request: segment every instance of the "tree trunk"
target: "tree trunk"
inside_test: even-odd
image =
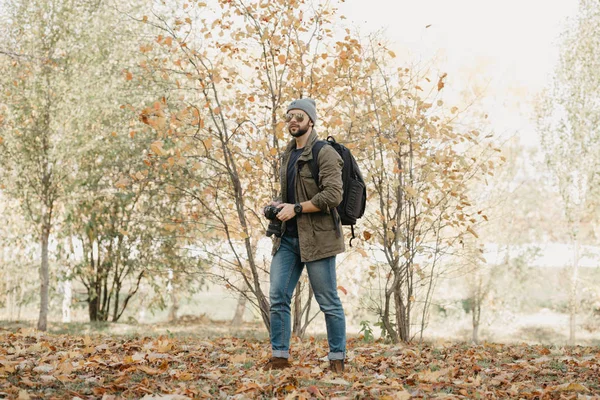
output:
[[[71,280],[65,280],[63,283],[63,291],[62,314],[62,323],[71,323],[71,312],[72,290]]]
[[[96,289],[96,285],[93,281],[90,286],[90,290],[88,293],[88,310],[90,322],[98,321],[98,310],[99,300],[98,295]]]
[[[174,273],[173,269],[168,269],[168,281],[166,289],[169,296],[171,300],[171,305],[168,316],[168,322],[174,322],[177,320],[177,316],[179,307],[177,296],[175,295],[173,283]],[[239,307],[239,300],[238,302],[238,309]],[[245,303],[244,306],[245,309]],[[234,318],[235,321],[235,315]],[[237,310],[236,313],[237,315]],[[232,323],[233,325],[233,320]]]
[[[178,316],[179,305],[177,296],[175,295],[174,291],[171,291],[170,296],[170,297],[172,304],[169,311],[168,320],[170,322],[174,322],[177,320]],[[245,308],[245,303],[244,305],[244,310]],[[239,308],[239,303],[238,306]]]
[[[408,342],[410,339],[410,321],[408,317],[409,314],[408,309],[411,300],[409,298],[407,304],[404,304],[401,287],[397,287],[394,293],[394,297],[396,308],[396,321],[397,331],[399,336],[399,340],[403,342]]]
[[[14,320],[13,319],[14,309],[14,303],[15,303],[14,299],[16,296],[13,290],[12,289],[12,277],[8,274],[6,285],[7,285],[6,304],[7,317],[6,318],[10,321]]]
[[[569,295],[569,344],[574,346],[576,339],[576,316],[578,309],[578,300],[577,296],[578,282],[579,258],[580,258],[579,251],[579,239],[575,237],[574,244],[574,251],[573,264],[571,268]]]
[[[243,293],[240,293],[239,295],[237,304],[234,316],[230,324],[234,327],[240,327],[243,323],[243,319],[246,308],[247,299]]]
[[[46,222],[47,216],[44,212],[43,219],[44,223],[43,224],[41,238],[41,254],[40,283],[40,309],[37,329],[41,331],[47,331],[48,304],[49,284],[48,248],[48,246],[50,229],[49,224]]]
[[[473,330],[472,335],[472,339],[475,344],[479,344],[479,330],[480,324],[481,306],[481,302],[482,302],[480,298],[474,298],[473,300],[472,320]]]

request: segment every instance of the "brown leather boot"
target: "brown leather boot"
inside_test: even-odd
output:
[[[330,360],[330,365],[329,370],[335,373],[343,373],[344,371],[344,360]]]
[[[291,367],[291,365],[288,360],[287,358],[273,357],[263,366],[263,370],[280,370]]]

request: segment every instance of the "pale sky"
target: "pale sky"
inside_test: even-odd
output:
[[[548,83],[558,55],[557,39],[565,27],[566,19],[577,14],[578,0],[506,0],[500,1],[478,0],[346,0],[338,9],[364,33],[384,29],[400,62],[408,57],[425,63],[435,58],[438,69],[449,74],[447,90],[464,90],[473,79],[489,82],[489,93],[485,105],[490,108],[489,113],[494,129],[500,133],[517,132],[525,144],[533,145],[537,142],[528,101]]]

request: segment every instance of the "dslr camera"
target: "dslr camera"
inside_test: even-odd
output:
[[[282,222],[277,217],[277,215],[281,209],[277,207],[272,205],[267,205],[269,206],[264,207],[263,212],[265,216],[269,221],[269,224],[266,232],[266,236],[270,236],[274,235],[277,237],[282,237]]]

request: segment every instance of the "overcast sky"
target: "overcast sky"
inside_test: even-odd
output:
[[[490,109],[490,118],[498,132],[517,131],[525,144],[535,144],[536,140],[527,101],[548,83],[558,55],[557,40],[560,34],[565,28],[567,17],[573,17],[576,13],[578,4],[576,0],[396,0],[345,0],[339,11],[364,32],[384,29],[400,61],[406,57],[424,62],[434,59],[440,71],[448,72],[450,81],[449,90],[461,90],[471,78],[489,82],[489,98],[486,104]]]

